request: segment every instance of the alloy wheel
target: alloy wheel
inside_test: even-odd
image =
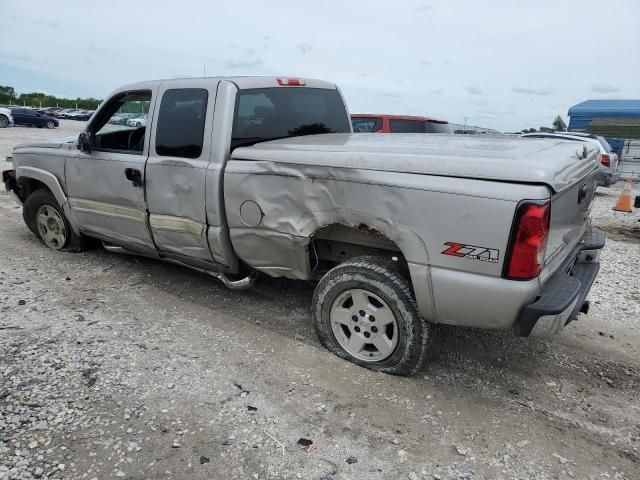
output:
[[[381,361],[392,355],[398,343],[398,323],[393,312],[384,300],[377,295],[365,289],[348,289],[340,294],[335,300],[331,308],[330,315],[331,328],[336,339],[342,347],[351,355],[363,361],[372,362]]]
[[[45,204],[39,207],[36,214],[36,224],[41,237],[44,243],[49,247],[56,250],[62,249],[66,243],[67,235],[67,228],[63,219],[59,212],[54,207]]]

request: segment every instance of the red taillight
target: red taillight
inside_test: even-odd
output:
[[[550,222],[550,202],[542,203],[527,203],[520,204],[516,212],[515,226],[510,241],[508,263],[505,272],[505,277],[512,279],[526,280],[535,278],[540,272],[543,262],[548,238]]]
[[[279,85],[284,86],[305,86],[306,82],[302,79],[292,78],[277,78],[277,81]]]
[[[610,167],[610,156],[607,154],[601,154],[600,157],[600,161],[604,166],[609,167]]]

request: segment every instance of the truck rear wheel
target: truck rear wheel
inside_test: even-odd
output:
[[[85,245],[85,239],[74,233],[62,209],[51,192],[43,188],[35,191],[28,196],[23,206],[23,219],[30,230],[36,235],[50,248],[56,250],[79,251],[84,249]]]
[[[425,362],[430,332],[429,323],[419,317],[410,283],[393,261],[373,256],[365,256],[352,259],[333,268],[321,280],[315,290],[313,300],[313,316],[317,333],[323,345],[337,356],[372,370],[399,375],[411,375],[420,369]]]

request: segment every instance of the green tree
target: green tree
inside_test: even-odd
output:
[[[88,109],[95,110],[103,100],[92,98],[78,98],[74,99],[60,98],[41,92],[34,92],[24,93],[17,96],[14,88],[9,86],[0,86],[0,104],[4,104],[23,105],[31,107],[55,107]]]
[[[560,115],[557,115],[555,119],[552,124],[555,130],[558,131],[563,132],[567,130],[567,126],[566,124]]]
[[[14,88],[10,86],[0,86],[0,97],[16,98],[14,97],[16,97]]]

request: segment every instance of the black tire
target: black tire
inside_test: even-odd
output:
[[[55,128],[55,124],[52,120],[48,120],[50,121],[47,121],[46,125],[48,129],[52,129]]]
[[[312,314],[320,341],[331,352],[342,358],[375,371],[398,375],[411,375],[418,371],[426,362],[430,331],[430,324],[419,317],[415,300],[410,283],[395,261],[373,256],[363,256],[351,259],[337,266],[328,272],[317,285],[313,298]],[[364,361],[352,355],[340,344],[333,331],[330,316],[333,305],[338,296],[351,289],[364,289],[376,295],[386,303],[392,312],[398,325],[398,340],[394,350],[388,357],[378,361]]]
[[[8,127],[9,123],[8,118],[4,115],[0,115],[0,128],[4,128]]]
[[[66,216],[52,193],[47,189],[42,188],[31,193],[27,198],[23,205],[23,218],[28,228],[47,245],[38,228],[36,218],[37,212],[41,206],[46,205],[54,209],[63,220],[65,229],[64,235],[66,240],[60,248],[49,247],[53,249],[75,252],[84,250],[87,246],[87,239],[74,233]]]

